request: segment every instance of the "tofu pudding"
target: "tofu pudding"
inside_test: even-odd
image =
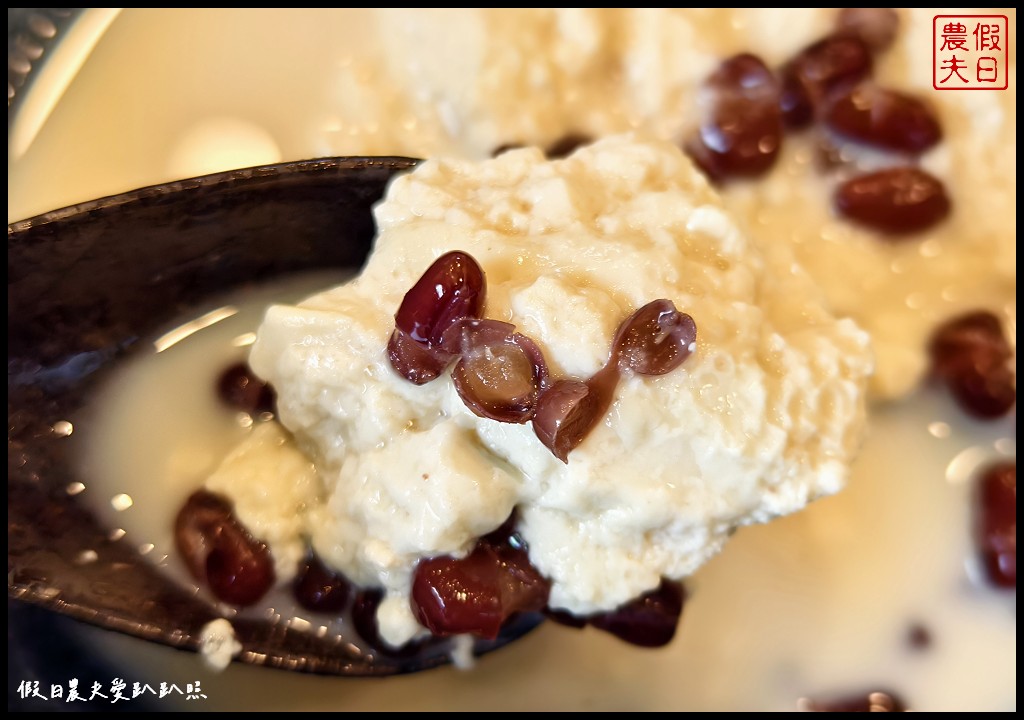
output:
[[[782,252],[764,252],[739,231],[702,175],[675,145],[623,136],[596,142],[563,160],[549,161],[536,149],[513,150],[485,163],[433,159],[394,181],[375,211],[379,232],[371,257],[358,278],[292,306],[272,306],[257,332],[249,364],[277,392],[277,420],[289,433],[259,427],[210,479],[207,487],[235,500],[236,519],[269,545],[281,580],[291,577],[306,540],[323,563],[362,587],[381,587],[385,593],[377,618],[383,640],[397,647],[419,635],[428,610],[411,598],[421,564],[439,556],[474,558],[474,545],[516,513],[515,530],[538,582],[551,587],[530,609],[545,608],[584,617],[614,610],[700,568],[737,527],[790,513],[841,488],[864,431],[866,382],[872,368],[867,336],[850,321],[833,318],[811,280]],[[446,361],[430,383],[403,376],[388,349],[403,300],[427,270],[455,250],[477,262],[487,283],[482,315],[512,325],[535,346],[555,389],[561,377],[581,382],[605,372],[613,339],[628,316],[658,297],[691,316],[698,331],[682,340],[684,356],[670,371],[654,375],[625,368],[592,429],[563,459],[541,440],[542,392],[536,412],[502,423],[468,404]],[[471,629],[486,633],[473,623],[449,625],[427,617],[434,630]]]

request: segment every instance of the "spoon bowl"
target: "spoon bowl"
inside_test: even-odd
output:
[[[117,631],[180,648],[198,650],[200,628],[219,616],[216,607],[163,573],[133,548],[111,540],[110,532],[74,494],[74,486],[89,483],[70,448],[68,420],[88,405],[102,381],[162,326],[211,297],[301,270],[359,269],[368,254],[375,231],[371,210],[392,177],[415,166],[414,158],[330,158],[257,167],[153,186],[79,204],[8,225],[9,402],[8,561],[9,597]],[[339,636],[318,637],[268,620],[232,620],[242,650],[237,659],[253,664],[334,675],[381,676],[425,670],[451,662],[450,641],[431,641],[412,656],[363,651]],[[501,647],[539,625],[540,615],[525,615],[512,621],[495,641],[476,641],[476,655]]]

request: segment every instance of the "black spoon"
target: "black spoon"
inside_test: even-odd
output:
[[[9,596],[105,627],[180,648],[197,649],[200,628],[218,615],[216,608],[164,575],[133,549],[109,540],[109,532],[65,489],[82,474],[52,424],[83,409],[106,374],[157,328],[211,296],[297,270],[360,267],[367,256],[374,233],[371,209],[392,177],[415,166],[415,159],[389,157],[320,159],[232,171],[150,187],[73,206],[8,225],[9,408],[8,557]],[[447,639],[428,643],[411,656],[358,651],[336,636],[318,637],[263,620],[235,620],[232,625],[244,649],[237,659],[253,664],[335,675],[380,676],[420,671],[449,663],[451,646]],[[497,640],[476,642],[476,655],[499,648],[536,627],[541,616],[526,615],[511,621]],[[76,562],[84,548],[98,554],[90,563]]]

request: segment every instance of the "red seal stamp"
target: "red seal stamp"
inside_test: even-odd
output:
[[[1004,15],[936,15],[933,19],[933,87],[937,90],[1006,90],[1009,82],[1008,44],[1008,18]]]

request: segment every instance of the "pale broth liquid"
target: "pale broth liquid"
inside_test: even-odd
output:
[[[268,707],[471,709],[501,703],[509,708],[796,709],[801,697],[832,698],[888,689],[914,709],[1008,709],[1015,706],[1015,593],[989,589],[974,558],[972,495],[978,469],[996,458],[1016,455],[1012,421],[972,422],[940,392],[923,390],[908,402],[874,409],[872,429],[847,489],[789,518],[740,530],[722,552],[687,582],[690,593],[676,641],[661,651],[634,648],[592,629],[579,632],[549,624],[515,645],[481,661],[472,672],[442,670],[411,678],[333,685],[330,680],[236,666],[208,681],[219,692],[206,705],[232,704],[224,694],[231,687],[250,698],[275,688],[291,688],[292,701],[274,691]],[[173,547],[173,514],[249,428],[249,421],[219,403],[214,387],[221,370],[244,358],[265,305],[272,301],[294,301],[338,280],[320,275],[281,282],[242,298],[227,298],[163,333],[111,380],[88,417],[75,422],[75,438],[84,452],[85,488],[76,488],[120,539],[193,588]],[[167,650],[131,647],[126,652],[155,660],[134,667],[206,677],[198,657]],[[339,630],[321,619],[298,611],[284,592],[254,611],[296,628]]]

